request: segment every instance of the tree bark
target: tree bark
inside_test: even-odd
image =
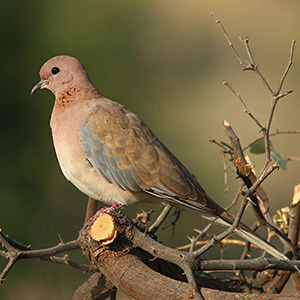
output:
[[[126,222],[126,217],[120,218],[114,218],[114,222],[117,222],[117,229],[118,233],[110,244],[104,244],[91,238],[88,228],[83,228],[80,232],[79,241],[84,254],[95,264],[100,272],[104,275],[107,282],[109,282],[118,289],[122,290],[127,295],[135,299],[193,299],[195,295],[195,291],[187,282],[182,270],[178,266],[160,259],[156,259],[150,254],[139,248],[135,248],[130,239],[132,232],[131,227]],[[195,276],[198,285],[202,287],[201,292],[204,298],[208,300],[215,299],[236,299],[238,293],[239,299],[279,299],[300,299],[300,296],[293,296],[273,294],[258,294],[240,293],[244,289],[232,280],[227,280],[227,284],[216,282],[205,277],[201,278],[201,274],[197,272]],[[83,299],[82,292],[80,298],[74,296],[73,300]],[[214,289],[222,287],[225,291]],[[213,289],[204,288],[205,284]],[[99,299],[97,298],[86,298],[89,299]],[[101,295],[101,289],[98,294]]]

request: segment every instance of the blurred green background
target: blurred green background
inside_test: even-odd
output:
[[[1,98],[0,107],[1,135],[0,162],[0,227],[13,238],[36,249],[52,246],[59,242],[58,234],[66,241],[76,238],[84,219],[87,197],[65,180],[58,166],[52,144],[49,123],[54,97],[49,91],[42,91],[30,97],[30,90],[39,80],[38,72],[44,62],[55,55],[66,54],[78,58],[85,66],[93,82],[104,95],[123,104],[141,117],[170,149],[197,177],[208,193],[223,206],[229,205],[236,191],[238,184],[234,173],[229,172],[229,192],[224,194],[222,160],[218,148],[208,140],[214,138],[227,141],[221,123],[225,119],[233,126],[244,146],[260,134],[258,128],[243,111],[243,107],[228,89],[222,85],[223,81],[232,82],[234,88],[242,94],[250,110],[264,124],[268,116],[271,98],[254,73],[242,72],[228,45],[223,34],[209,13],[213,10],[225,26],[243,59],[247,58],[238,36],[250,36],[254,56],[272,87],[276,89],[287,63],[292,39],[300,39],[300,1],[190,1],[113,1],[1,1],[0,2]],[[0,299],[70,299],[74,291],[89,275],[67,267],[34,260],[26,260],[18,263],[9,274],[0,292]],[[273,129],[288,130],[299,129],[299,102],[300,54],[296,44],[294,63],[283,90],[293,89],[294,93],[280,102],[274,118]],[[263,185],[269,197],[272,214],[282,206],[289,205],[292,196],[293,186],[299,183],[299,162],[290,162],[286,171],[277,172]],[[187,243],[186,235],[194,235],[193,228],[202,228],[206,223],[184,212],[175,231],[176,236],[172,239],[172,229],[159,232],[160,239],[173,246]],[[272,140],[278,152],[299,157],[299,135],[281,135]],[[264,156],[249,155],[258,172],[264,163]],[[140,206],[124,209],[127,215],[134,217]],[[70,253],[71,258],[86,262],[80,253]],[[234,257],[239,248],[224,252],[226,257]],[[219,258],[219,251],[216,247],[207,257]],[[252,213],[248,210],[245,222],[251,223]],[[5,267],[5,258],[0,258],[0,268]]]

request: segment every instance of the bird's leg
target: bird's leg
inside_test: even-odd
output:
[[[97,211],[97,207],[99,202],[98,200],[94,200],[93,198],[89,198],[87,207],[85,219],[84,224],[86,224]]]
[[[106,206],[97,211],[98,212],[94,215],[98,214],[100,215],[101,213],[105,213],[110,214],[116,210],[121,208],[127,205],[123,204],[124,203],[115,203],[115,204],[108,206]]]
[[[101,213],[105,213],[110,214],[116,210],[121,208],[127,205],[123,204],[124,203],[116,203],[110,206],[106,206],[97,211],[93,216],[89,218],[87,222],[85,224],[85,228],[86,228],[93,224],[95,220],[99,217]]]

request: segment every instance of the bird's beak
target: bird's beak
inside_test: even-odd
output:
[[[45,87],[45,80],[42,79],[42,80],[37,83],[32,89],[30,94],[33,95],[36,91]]]

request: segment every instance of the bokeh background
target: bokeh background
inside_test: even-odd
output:
[[[196,176],[209,194],[224,206],[228,205],[236,192],[238,183],[233,172],[229,172],[229,192],[224,194],[222,159],[218,147],[208,141],[213,138],[227,141],[221,124],[225,118],[233,127],[244,145],[260,135],[258,128],[243,111],[242,106],[229,90],[222,85],[223,81],[232,82],[234,88],[242,94],[250,110],[264,124],[268,116],[271,99],[268,93],[254,74],[242,71],[228,46],[223,34],[209,13],[214,11],[228,31],[242,58],[246,59],[245,51],[238,36],[250,36],[253,53],[269,83],[276,89],[287,63],[292,39],[300,39],[300,3],[296,1],[214,1],[178,0],[156,1],[2,1],[0,5],[1,24],[0,29],[0,84],[1,88],[0,115],[1,137],[0,158],[0,227],[13,238],[36,249],[52,246],[59,242],[58,233],[65,242],[76,238],[85,217],[86,197],[65,180],[58,166],[52,144],[49,120],[54,98],[50,91],[41,91],[31,97],[28,92],[39,80],[38,72],[44,62],[55,55],[64,54],[75,56],[85,65],[93,82],[104,95],[123,104],[139,115]],[[74,291],[89,275],[65,266],[51,264],[34,260],[20,261],[9,274],[0,292],[0,299],[70,299]],[[296,44],[294,63],[284,86],[284,90],[293,89],[294,93],[279,102],[272,129],[289,130],[299,129],[299,103],[300,53]],[[290,203],[294,186],[299,183],[299,162],[290,162],[286,171],[277,172],[263,185],[270,199],[271,213]],[[172,246],[188,243],[185,235],[194,235],[193,228],[202,228],[206,223],[187,213],[183,213],[172,239],[172,228],[159,232],[159,239]],[[273,138],[273,142],[278,152],[299,157],[299,135],[284,135]],[[258,172],[264,163],[264,156],[249,155]],[[132,218],[141,206],[148,210],[147,204],[123,210]],[[225,257],[235,257],[240,249],[230,248],[225,250]],[[217,258],[220,254],[216,246],[207,256]],[[70,253],[71,258],[85,262],[80,253]],[[252,224],[253,216],[249,209],[244,221]],[[0,268],[5,267],[5,258],[0,258]]]

